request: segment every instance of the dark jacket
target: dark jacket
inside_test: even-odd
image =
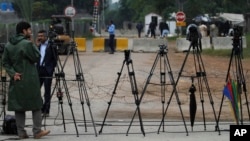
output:
[[[165,22],[161,22],[159,26],[159,29],[162,30],[166,29],[169,30],[169,27],[167,23]]]
[[[5,47],[2,60],[4,68],[10,77],[10,80],[8,96],[8,111],[27,111],[41,109],[42,105],[42,99],[41,95],[40,88],[39,78],[35,63],[39,60],[40,54],[38,49],[31,41],[26,39],[22,34],[21,34],[11,37]],[[17,81],[14,81],[14,76],[16,72],[21,73],[21,80]]]
[[[48,74],[53,75],[54,69],[56,67],[57,61],[57,52],[56,47],[53,47],[50,42],[49,42],[46,48],[45,52],[44,61],[43,59],[44,66]],[[39,71],[40,62],[40,58],[37,64],[38,69]],[[40,49],[40,47],[42,46],[38,46],[39,51]]]
[[[143,29],[143,24],[142,23],[138,23],[136,26],[137,30],[140,31]]]

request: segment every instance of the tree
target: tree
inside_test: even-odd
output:
[[[14,3],[14,7],[18,12],[19,10],[20,14],[19,16],[21,16],[21,18],[26,19],[24,20],[31,21],[32,19],[32,11],[33,13],[32,8],[33,0],[15,0]]]
[[[35,3],[34,1],[32,8],[33,6],[33,16],[32,14],[33,20],[35,20],[48,19],[50,16],[56,13],[56,7],[55,5],[51,5],[47,2],[49,1],[36,1]]]

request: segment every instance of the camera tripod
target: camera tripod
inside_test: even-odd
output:
[[[167,52],[168,50],[166,45],[159,45],[160,50],[158,52],[152,67],[148,77],[146,81],[146,83],[142,91],[142,94],[140,98],[140,102],[141,104],[144,95],[149,84],[153,84],[151,83],[150,82],[151,78],[154,73],[156,67],[158,63],[159,60],[160,62],[160,77],[161,95],[162,111],[162,115],[164,115],[165,104],[166,96],[165,94],[167,85],[172,85],[174,89],[175,82],[174,79],[172,72],[167,54]],[[180,102],[177,91],[175,91],[170,97],[168,102],[167,103],[167,108],[171,102],[171,100],[173,96],[173,94],[175,94],[177,102],[178,103],[181,114],[186,131],[188,133],[186,126],[185,120],[183,114],[181,107]],[[170,83],[168,84],[166,81],[166,75],[169,75],[169,79]],[[164,119],[163,117],[161,122],[164,124]],[[136,109],[135,114],[136,112],[139,109]],[[163,127],[163,132],[164,130],[164,125]]]
[[[206,121],[204,107],[204,89],[208,90],[207,91],[207,92],[213,112],[216,123],[217,123],[217,119],[214,107],[214,104],[210,90],[207,79],[206,74],[205,68],[202,59],[201,54],[200,54],[202,50],[200,38],[193,38],[191,37],[189,49],[188,50],[183,63],[181,67],[180,71],[176,80],[176,84],[174,86],[174,90],[173,88],[172,94],[176,92],[176,88],[178,84],[180,77],[189,77],[187,76],[182,75],[183,70],[190,52],[192,47],[192,51],[194,59],[194,65],[196,73],[195,76],[191,76],[192,79],[195,78],[199,79],[198,80],[198,90],[200,95],[200,99],[202,108],[203,118],[204,124],[204,128],[206,131]],[[190,88],[189,92],[194,93],[194,90],[196,90],[195,86],[194,88],[193,80],[192,80],[192,84]],[[166,107],[163,117],[164,118],[167,112],[168,107],[167,109]],[[161,126],[163,123],[163,119],[161,123],[158,131],[159,131]],[[216,130],[219,129],[216,125]],[[202,85],[205,84],[205,86]]]
[[[236,90],[235,92],[234,90],[227,96],[231,98],[230,99],[232,106],[234,117],[237,125],[241,124],[242,126],[243,124],[243,114],[242,93],[244,93],[245,98],[246,102],[246,106],[248,114],[249,119],[250,121],[250,115],[248,102],[247,95],[246,83],[244,75],[242,61],[243,56],[242,37],[240,34],[235,34],[232,40],[233,40],[233,46],[227,72],[226,79],[226,83],[228,84],[224,87],[228,87],[227,85],[235,85],[232,83],[234,83],[231,78],[230,72],[233,72],[233,77],[235,78],[236,82],[235,86]],[[216,124],[219,124],[219,121],[223,103],[225,94],[227,93],[223,93],[218,117],[218,123]]]
[[[76,47],[78,47],[77,46],[74,40],[72,43],[71,41],[71,46],[73,57],[75,70],[77,85],[78,83],[79,93],[80,101],[82,106],[84,121],[85,128],[85,132],[87,132],[87,128],[84,106],[84,97],[86,102],[86,103],[88,107],[91,119],[95,133],[96,137],[97,135],[97,133],[93,116],[92,114],[90,102],[87,91],[85,81],[81,64],[79,57],[78,51]]]
[[[51,101],[51,99],[55,92],[57,90],[56,95],[58,99],[62,113],[62,117],[63,121],[64,132],[66,132],[66,128],[64,115],[63,104],[63,90],[64,90],[66,95],[71,112],[72,116],[76,131],[77,136],[78,138],[79,134],[78,131],[74,114],[72,106],[71,96],[70,98],[68,87],[66,82],[64,70],[65,65],[67,58],[65,61],[63,65],[59,57],[57,50],[58,50],[58,46],[54,41],[53,39],[49,38],[48,45],[49,48],[50,46],[53,50],[53,54],[56,59],[57,63],[56,64],[55,73],[54,71],[55,79],[56,79],[55,86],[52,91],[51,94],[49,103]],[[46,115],[44,115],[43,118],[44,118],[44,122],[46,122]],[[47,107],[45,108],[48,108],[48,103],[45,103],[45,104]],[[46,125],[45,123],[44,126]]]
[[[108,107],[103,121],[102,124],[101,128],[99,132],[99,134],[102,133],[103,127],[105,122],[111,105],[113,98],[116,93],[116,91],[120,78],[121,75],[125,64],[127,65],[128,73],[131,86],[132,93],[134,97],[136,106],[137,108],[139,121],[142,134],[145,136],[145,134],[142,119],[139,105],[140,103],[138,94],[138,90],[136,81],[134,69],[133,64],[133,62],[130,56],[130,50],[124,50],[125,58],[122,65],[120,72],[116,73],[118,74],[118,78],[117,78],[115,86],[110,100],[108,103]],[[127,136],[130,128],[130,125],[128,129],[126,134]]]
[[[63,88],[64,90],[66,95],[71,111],[74,122],[75,128],[76,128],[77,136],[79,136],[78,130],[77,128],[73,110],[72,107],[72,102],[70,97],[69,92],[66,81],[65,77],[64,68],[68,59],[68,58],[70,55],[70,53],[72,53],[74,64],[75,73],[76,77],[77,85],[79,89],[79,94],[80,100],[82,107],[84,122],[85,128],[85,132],[87,132],[87,125],[84,107],[85,101],[84,103],[84,98],[85,98],[87,105],[89,109],[91,120],[94,128],[95,134],[97,137],[97,132],[96,130],[94,121],[90,105],[89,97],[88,96],[82,69],[81,64],[78,53],[78,50],[77,50],[75,41],[73,39],[70,44],[70,48],[68,52],[65,60],[63,65],[55,51],[54,54],[57,55],[57,64],[55,72],[55,75],[56,81],[54,89],[53,89],[51,97],[52,97],[56,89],[57,91],[57,97],[59,101],[60,106],[61,104],[63,123],[64,127],[64,131],[66,131],[64,115],[63,108]]]
[[[3,116],[3,120],[5,118],[6,114],[6,107],[7,101],[6,103],[7,91],[7,80],[6,73],[3,73],[3,69],[4,71],[3,66],[1,61],[0,64],[0,68],[1,66],[0,71],[1,71],[0,74],[1,79],[0,83],[1,81],[1,87],[0,85],[1,90],[0,91],[0,96],[2,101],[1,105],[2,103],[2,111],[0,115],[0,117]],[[2,55],[0,55],[0,59],[2,60]]]

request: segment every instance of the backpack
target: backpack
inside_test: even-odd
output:
[[[15,116],[11,115],[6,115],[4,119],[2,129],[3,127],[3,134],[10,134],[17,135],[17,129]]]

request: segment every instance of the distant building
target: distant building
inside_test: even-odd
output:
[[[150,13],[146,15],[145,18],[144,24],[145,26],[144,30],[145,34],[147,34],[149,27],[150,22],[152,21],[157,25],[156,28],[156,34],[160,34],[160,32],[158,26],[159,23],[162,19],[163,18],[159,15],[154,13]]]

